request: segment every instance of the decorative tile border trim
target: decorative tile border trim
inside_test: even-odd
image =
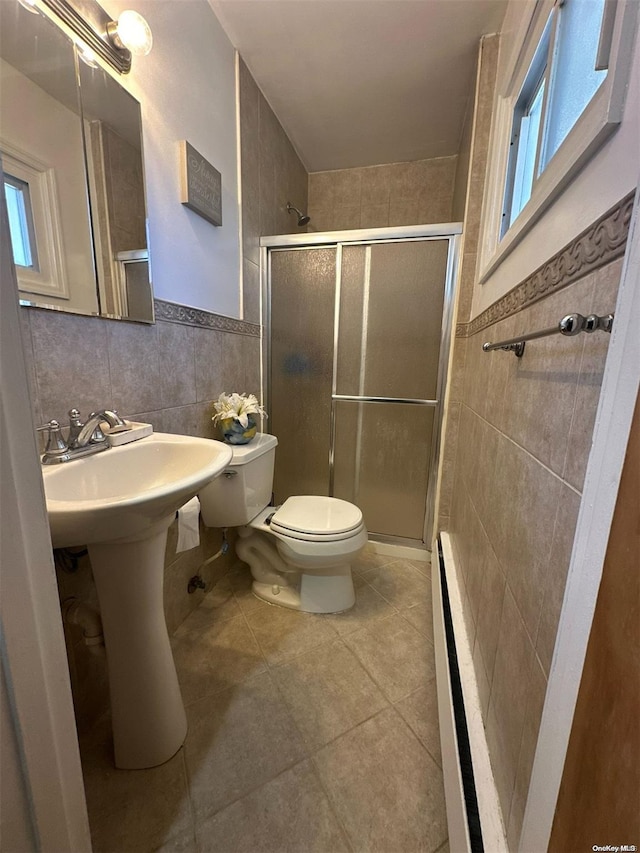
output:
[[[260,337],[261,331],[260,325],[228,317],[204,310],[198,309],[167,301],[154,299],[155,319],[174,323],[256,337]]]
[[[469,337],[501,320],[515,314],[593,271],[609,263],[624,254],[635,195],[633,191],[612,208],[538,269],[469,323],[456,324],[456,337]]]

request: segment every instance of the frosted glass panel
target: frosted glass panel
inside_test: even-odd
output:
[[[430,407],[402,404],[358,403],[339,401],[336,405],[336,433],[334,495],[354,503],[361,508],[368,531],[380,535],[401,537],[421,541],[423,536],[430,456],[435,409]]]
[[[338,356],[337,388],[338,394],[435,399],[436,393],[448,244],[446,240],[411,242],[344,247],[342,272]]]
[[[595,65],[605,0],[567,0],[560,10],[558,42],[551,93],[544,162],[541,166],[542,169],[555,153],[586,107],[606,77],[607,71],[595,71]]]
[[[329,454],[333,353],[333,335],[336,265],[336,248],[320,248],[301,250],[272,251],[271,256],[271,351],[270,416],[266,428],[278,437],[274,483],[276,503],[281,503],[289,496],[299,494],[327,495],[329,488]]]

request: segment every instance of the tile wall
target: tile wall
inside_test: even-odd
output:
[[[288,232],[295,221],[286,211],[287,200],[304,209],[307,201],[307,174],[277,120],[241,61],[241,108],[243,204],[244,322],[158,300],[154,326],[27,308],[21,309],[22,332],[28,367],[35,421],[38,425],[53,418],[65,425],[68,411],[74,405],[85,415],[98,408],[115,409],[126,417],[151,423],[155,431],[218,438],[211,421],[212,403],[222,391],[238,390],[260,395],[260,352],[259,235]],[[201,529],[201,546],[176,555],[177,529],[175,523],[169,532],[165,562],[165,616],[171,633],[202,600],[203,591],[187,594],[188,579],[198,571],[203,561],[220,549],[222,531]],[[80,730],[89,726],[108,707],[105,659],[84,645],[79,628],[65,626],[76,714]],[[61,600],[73,595],[91,606],[98,607],[89,560],[84,556],[72,574],[58,565],[58,583]],[[209,587],[236,563],[234,548],[200,572]]]
[[[450,518],[447,525],[454,547],[491,759],[511,850],[517,848],[570,557],[609,339],[605,333],[569,338],[555,336],[528,343],[522,361],[506,351],[482,352],[483,341],[509,338],[527,331],[551,326],[569,312],[609,314],[615,307],[622,262],[619,258],[535,304],[455,343],[466,353],[465,366],[457,376],[450,403],[459,407],[459,427]]]
[[[155,325],[143,325],[23,307],[21,313],[23,339],[29,373],[35,423],[39,424],[54,418],[65,424],[69,408],[76,406],[84,415],[99,408],[111,408],[132,419],[151,423],[156,431],[217,438],[211,419],[212,402],[223,389],[260,393],[259,354],[259,327],[202,312],[190,312],[195,322],[232,327],[233,331],[158,320]],[[177,532],[175,523],[169,533],[165,573],[165,611],[170,632],[201,602],[204,592],[187,593],[188,579],[197,572],[202,562],[220,548],[222,533],[218,530],[201,530],[201,546],[176,555],[175,549]],[[88,727],[107,706],[105,659],[84,645],[79,628],[65,626],[74,698],[79,728]],[[88,559],[84,558],[72,575],[57,566],[60,600],[73,596],[97,608],[97,599]],[[209,587],[236,562],[233,547],[228,554],[201,572]],[[156,302],[157,315],[177,306],[168,303]]]
[[[470,163],[467,180],[462,259],[443,451],[439,507],[439,528],[451,534],[491,760],[510,848],[517,850],[578,513],[609,339],[604,332],[572,338],[555,336],[528,343],[523,360],[503,351],[482,353],[482,343],[554,325],[567,313],[609,313],[615,306],[625,240],[625,203],[600,226],[613,239],[605,251],[599,251],[596,224],[498,303],[469,323],[498,53],[499,36],[482,39],[475,103]]]
[[[253,79],[244,62],[240,59],[240,110],[243,252],[243,292],[244,318],[253,323],[260,323],[260,264],[259,242],[260,236],[304,232],[306,228],[297,228],[297,218],[286,210],[287,201],[304,212],[307,207],[308,175],[296,152],[275,115]]]
[[[486,167],[493,97],[498,60],[499,36],[484,36],[480,44],[474,104],[463,138],[468,144],[466,156],[470,158],[468,164],[459,162],[455,180],[454,200],[458,213],[464,212],[462,249],[457,286],[456,322],[461,323],[469,319],[472,302],[483,191]],[[448,530],[453,488],[453,465],[457,443],[460,414],[460,405],[456,395],[456,387],[452,384],[445,405],[445,418],[441,456],[442,466],[438,499],[439,529]],[[453,377],[460,376],[464,368],[464,352],[462,340],[454,337],[450,370]]]
[[[640,813],[637,794],[640,789],[640,768],[637,761],[640,750],[640,575],[640,526],[637,519],[640,502],[640,401],[638,397],[631,428],[587,650],[549,846],[549,853],[563,853],[568,850],[590,849],[594,838],[640,838]]]
[[[318,172],[309,174],[309,199],[310,231],[341,230],[447,222],[451,221],[453,195],[457,156],[446,157],[341,170]]]
[[[214,438],[219,438],[211,422],[212,403],[222,391],[236,390],[260,395],[259,235],[292,231],[296,221],[286,211],[287,200],[304,209],[307,201],[307,174],[270,108],[241,61],[241,108],[243,208],[244,322],[156,300],[156,324],[145,325],[22,307],[22,329],[36,425],[54,418],[65,424],[68,410],[74,405],[85,415],[98,408],[114,408],[126,417],[151,423],[156,431]],[[171,633],[201,601],[205,592],[187,593],[187,583],[207,557],[218,551],[222,540],[222,531],[201,529],[201,546],[176,554],[177,525],[170,527],[165,562],[165,615]],[[79,628],[65,626],[76,714],[80,731],[90,726],[108,705],[105,658],[84,645]],[[57,566],[60,600],[73,596],[97,608],[97,599],[88,558],[83,557],[72,574]],[[234,548],[200,572],[209,588],[236,563]]]

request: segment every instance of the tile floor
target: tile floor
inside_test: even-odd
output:
[[[342,615],[316,616],[273,607],[252,596],[248,569],[238,569],[223,579],[176,631],[172,644],[190,724],[186,744],[172,760],[153,770],[123,771],[113,768],[108,723],[81,745],[94,852],[130,853],[141,851],[316,853],[448,853],[447,834],[438,727],[432,630],[429,564],[379,555],[369,546],[353,567],[357,601],[353,610]]]

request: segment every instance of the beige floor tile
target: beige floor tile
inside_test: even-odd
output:
[[[430,853],[442,845],[447,836],[446,816],[442,775],[440,769],[393,709],[387,709],[327,746],[316,754],[313,759],[332,804],[345,828],[353,851],[388,853]]]
[[[243,564],[231,572],[227,576],[228,580],[233,590],[236,601],[242,612],[245,613],[268,606],[265,602],[259,599],[253,594],[252,589],[253,579],[250,572],[249,567]]]
[[[363,551],[351,564],[351,569],[354,574],[361,574],[373,568],[384,566],[398,559],[395,556],[376,553],[373,549],[372,545],[368,544]]]
[[[337,633],[326,617],[292,610],[263,603],[260,608],[251,610],[245,614],[247,620],[269,665],[273,666],[282,663],[334,639]]]
[[[391,701],[398,701],[421,687],[435,675],[435,664],[433,646],[426,638],[404,620],[399,613],[385,619],[381,619],[372,626],[344,637],[344,641],[352,650],[380,688]]]
[[[191,633],[204,633],[215,624],[242,615],[228,580],[224,579],[205,596],[202,601],[181,623],[174,632],[174,636],[179,637]]]
[[[195,831],[187,835],[181,835],[167,841],[157,848],[153,853],[197,853],[197,848],[195,835]]]
[[[376,620],[393,614],[396,610],[394,606],[390,604],[364,580],[363,576],[354,575],[354,585],[356,600],[354,605],[350,610],[334,615],[328,615],[324,617],[334,628],[338,634],[342,636],[353,632],[370,625]]]
[[[173,653],[183,698],[187,705],[205,696],[214,694],[240,683],[252,676],[265,670],[266,664],[252,633],[242,615],[220,622],[214,621],[206,628],[206,620],[215,618],[211,611],[201,607],[190,616],[177,631],[172,641]]]
[[[439,726],[436,679],[432,679],[423,687],[404,699],[396,703],[395,707],[415,734],[424,745],[438,765],[442,767]]]
[[[418,560],[407,560],[408,563],[415,568],[422,574],[431,579],[431,560],[422,561]]]
[[[430,593],[427,601],[403,610],[401,612],[404,618],[414,627],[428,639],[433,643],[433,616],[431,596]]]
[[[400,609],[423,603],[430,594],[431,588],[430,580],[406,560],[398,560],[380,567],[371,569],[363,574],[364,579],[391,604]]]
[[[229,578],[226,576],[219,580],[205,596],[199,609],[208,610],[212,611],[215,618],[219,621],[237,616],[242,612],[236,598]]]
[[[319,748],[378,712],[387,705],[387,701],[353,654],[340,639],[298,657],[289,663],[272,669],[272,674],[304,739],[311,749]]]
[[[199,825],[197,830],[199,847],[203,853],[279,853],[346,853],[349,849],[339,824],[310,762],[304,761],[223,810]]]
[[[234,688],[196,702],[187,709],[189,725],[185,751],[191,798],[196,819],[201,820],[216,812],[273,778],[305,757],[306,751],[287,708],[269,674],[265,672]]]
[[[82,750],[83,770],[93,849],[97,853],[112,853],[152,851],[159,848],[169,839],[193,834],[192,820],[184,761],[184,755],[182,750],[168,762],[156,768],[130,771],[115,769],[111,747],[103,744]]]

